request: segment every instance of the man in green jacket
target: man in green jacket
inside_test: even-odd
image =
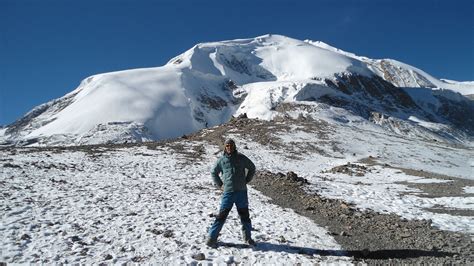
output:
[[[255,173],[255,165],[249,158],[242,154],[237,152],[235,142],[231,139],[227,139],[225,143],[224,153],[216,163],[211,172],[214,184],[219,187],[223,187],[223,193],[219,212],[208,233],[208,238],[206,244],[211,247],[216,247],[218,235],[222,228],[230,211],[235,203],[242,225],[242,235],[245,243],[251,245],[256,245],[251,236],[251,229],[252,229],[248,206],[248,197],[246,184],[251,181]]]

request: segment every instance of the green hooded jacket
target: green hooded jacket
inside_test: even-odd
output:
[[[212,177],[215,184],[220,187],[224,184],[224,192],[231,192],[238,191],[247,190],[246,184],[251,181],[255,173],[256,168],[253,162],[249,158],[244,155],[239,153],[235,150],[232,154],[228,154],[224,152],[223,156],[218,159],[211,172]],[[245,169],[249,170],[246,175]]]

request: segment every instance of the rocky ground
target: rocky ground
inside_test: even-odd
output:
[[[260,171],[252,183],[253,187],[272,199],[272,203],[277,204],[285,208],[290,208],[314,221],[319,225],[327,227],[338,243],[344,247],[348,255],[353,256],[355,260],[372,264],[385,263],[408,264],[453,264],[468,265],[474,263],[474,248],[471,238],[463,234],[439,230],[431,226],[431,221],[421,220],[407,220],[392,214],[380,214],[375,212],[358,210],[352,206],[340,200],[326,199],[314,194],[307,193],[304,188],[307,181],[295,173],[273,173],[266,171]],[[326,254],[334,254],[334,251],[326,250],[307,250],[303,252]]]

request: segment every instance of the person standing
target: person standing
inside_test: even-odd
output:
[[[224,154],[218,159],[211,172],[214,184],[221,188],[223,185],[223,192],[219,212],[209,230],[206,245],[213,247],[217,247],[217,239],[230,211],[235,203],[242,225],[242,233],[243,241],[249,245],[255,245],[255,241],[251,237],[252,226],[249,212],[248,203],[247,185],[252,179],[255,173],[255,165],[249,158],[242,154],[237,152],[235,142],[231,139],[227,139],[225,142]]]

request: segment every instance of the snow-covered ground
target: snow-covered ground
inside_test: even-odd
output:
[[[252,236],[261,244],[256,248],[220,247],[216,249],[207,248],[204,244],[207,229],[214,219],[209,214],[216,212],[219,205],[219,196],[221,192],[212,187],[209,172],[217,147],[206,146],[206,155],[202,161],[190,164],[177,152],[164,147],[153,150],[144,147],[123,149],[96,154],[67,151],[61,153],[45,152],[29,153],[25,149],[14,155],[3,152],[0,157],[21,168],[4,167],[0,176],[0,184],[4,193],[0,199],[1,213],[0,237],[2,241],[0,249],[0,259],[7,262],[26,263],[35,262],[58,263],[95,263],[106,261],[115,263],[130,262],[162,262],[168,264],[197,263],[191,256],[203,252],[207,262],[220,263],[241,262],[247,264],[266,264],[330,262],[348,262],[349,258],[341,256],[311,256],[299,254],[302,249],[341,250],[339,246],[325,229],[289,210],[268,203],[268,199],[250,188],[251,213],[255,230]],[[222,232],[221,242],[240,244],[240,222],[237,213],[233,210]],[[192,149],[191,144],[184,143],[184,149]],[[282,242],[282,236],[288,241]]]

